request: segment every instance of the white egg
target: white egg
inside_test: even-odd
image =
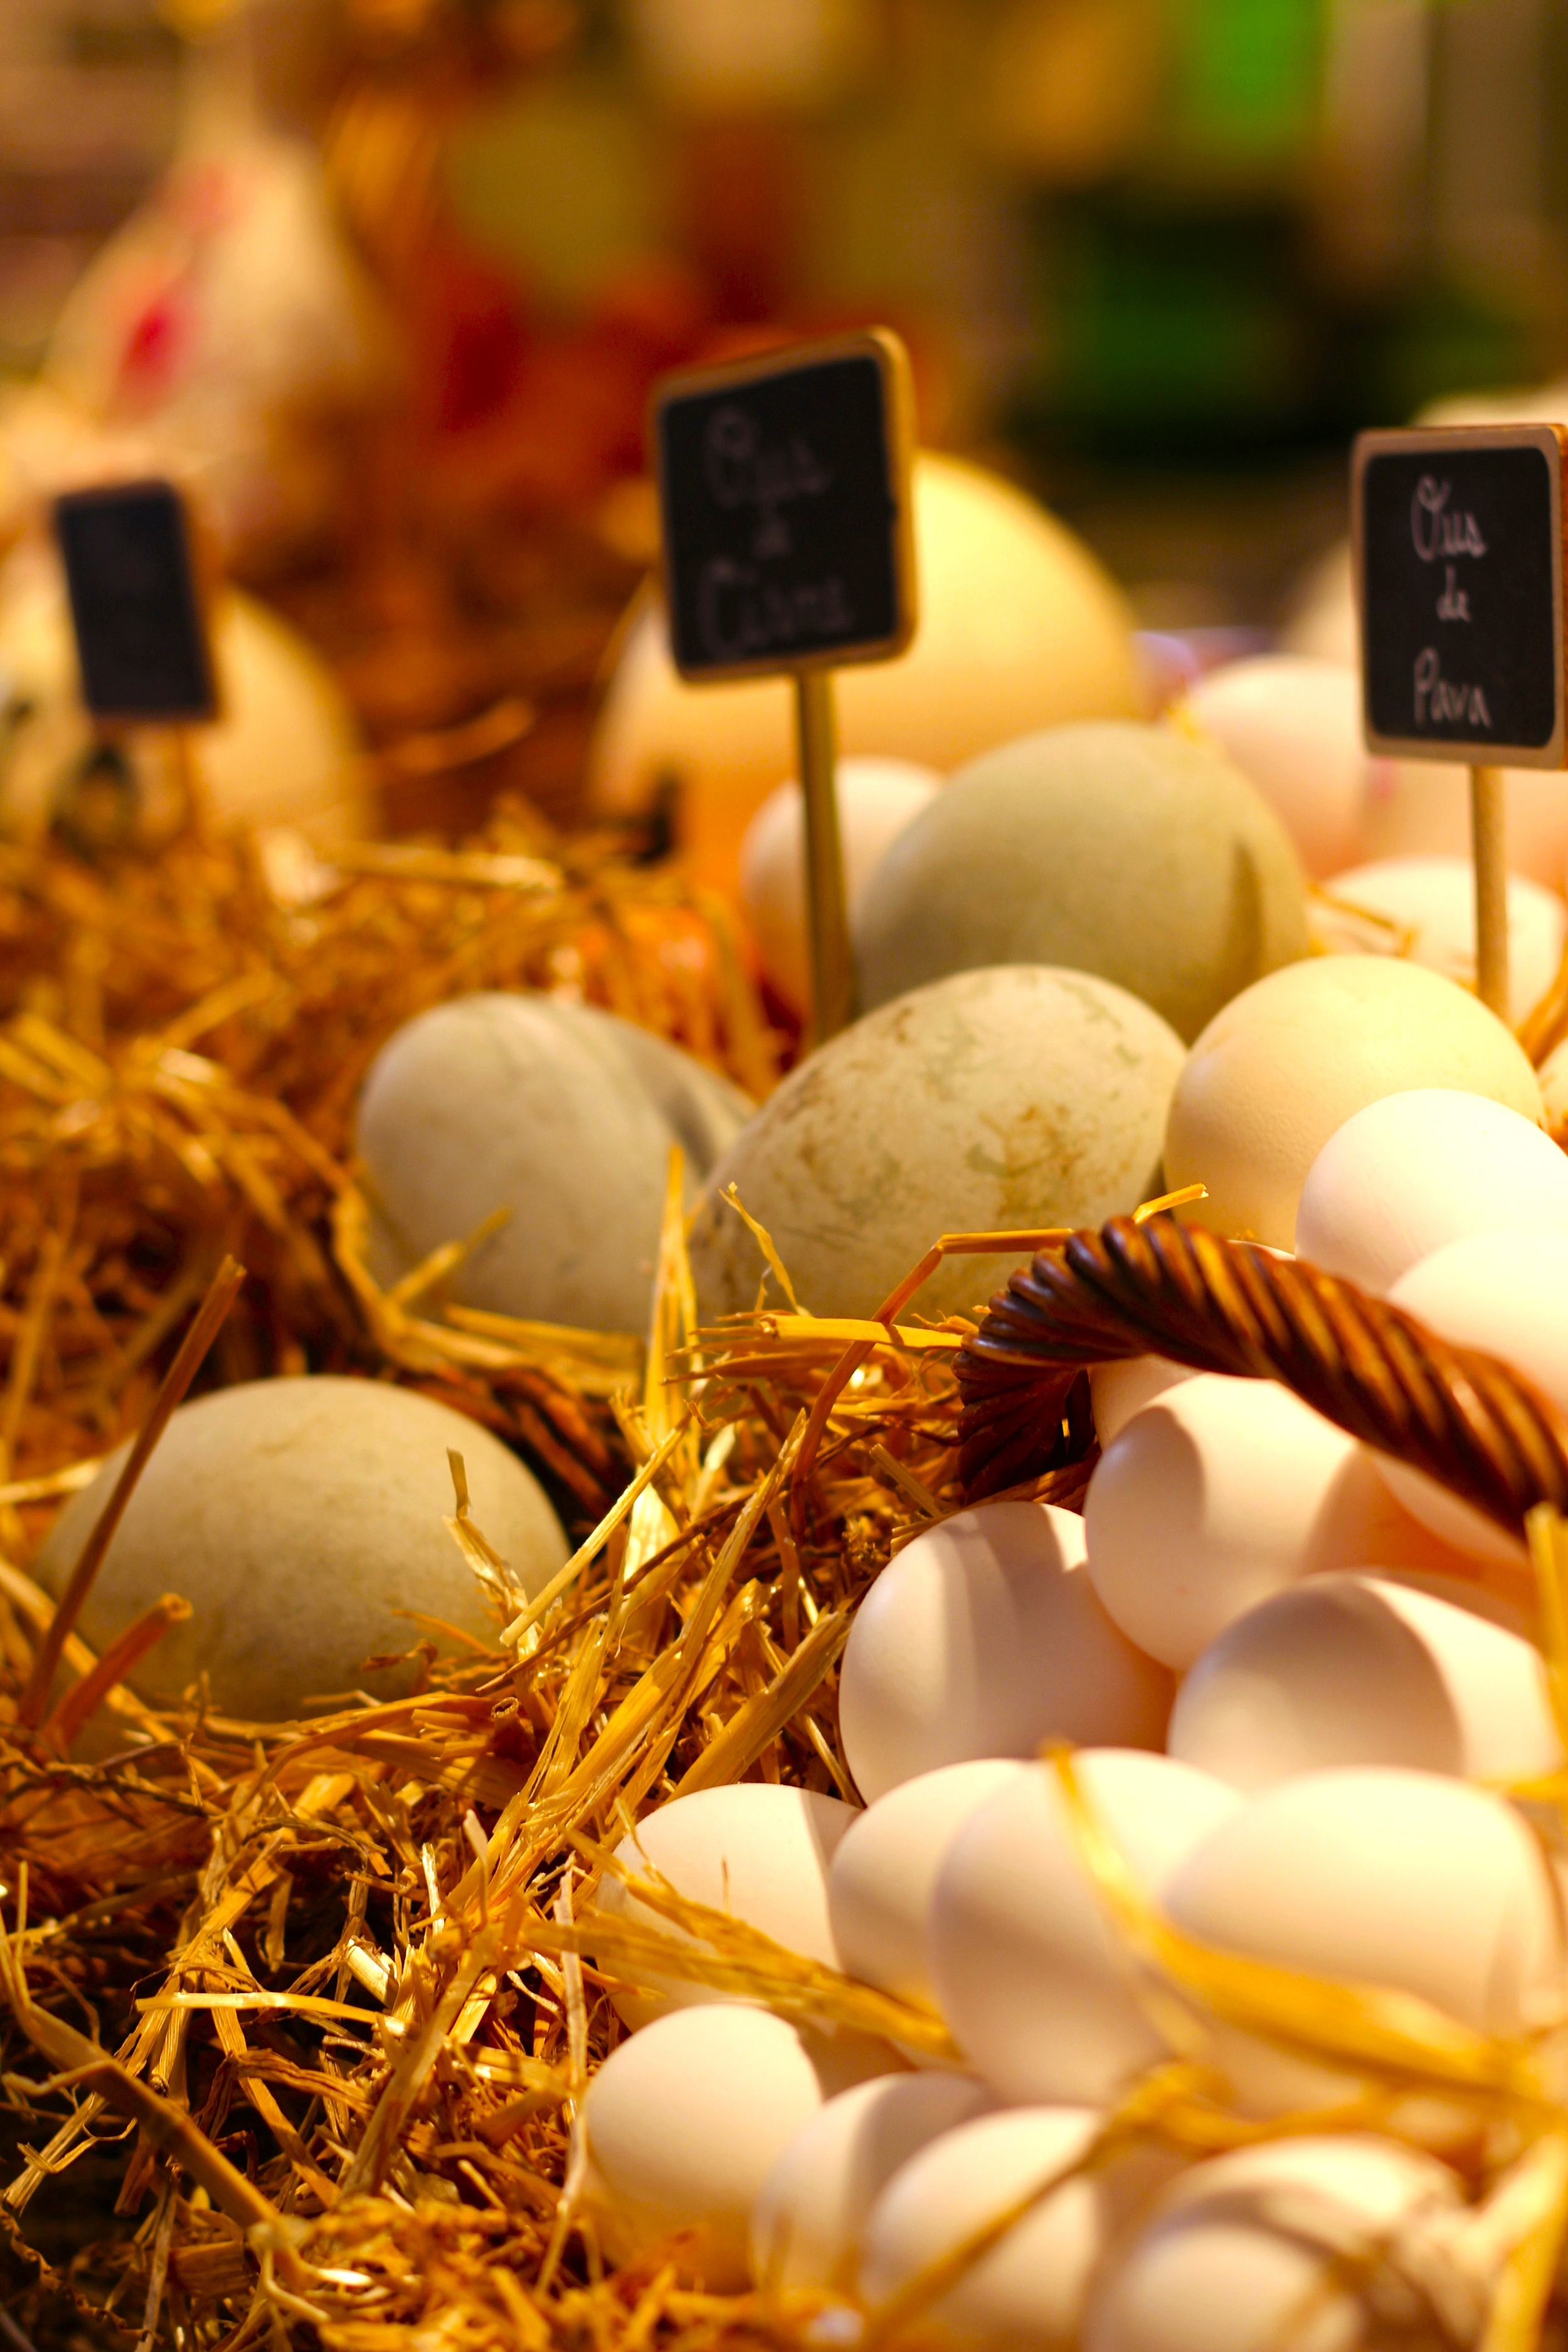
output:
[[[1126,2153],[1049,2189],[940,2297],[920,2310],[914,2324],[914,2340],[959,2352],[1073,2352],[1091,2280],[1110,2252],[1137,2221],[1173,2168],[1174,2158],[1145,2147]],[[1100,2117],[1086,2106],[1033,2105],[978,2118],[932,2142],[899,2170],[874,2205],[867,2222],[859,2274],[861,2294],[874,2312],[1012,2205],[1079,2163],[1093,2138]]]
[[[1384,1097],[1352,1114],[1314,1160],[1301,1192],[1296,1224],[1297,1255],[1380,1296],[1415,1263],[1450,1242],[1470,1234],[1505,1231],[1568,1234],[1568,1156],[1528,1118],[1499,1103],[1452,1089],[1423,1088]]]
[[[1083,1571],[1085,1524],[1076,1514],[1026,1500],[983,1505],[938,1524],[898,1552],[860,1603],[841,1663],[838,1714],[845,1753],[862,1795],[870,1802],[903,1780],[970,1758],[1033,1756],[1047,1738],[1099,1745],[1158,1747],[1163,1740],[1172,1693],[1169,1679],[1111,1623]]]
[[[1475,984],[1475,877],[1470,858],[1427,856],[1381,860],[1333,874],[1323,887],[1337,899],[1391,919],[1408,936],[1403,950],[1414,961],[1470,988]],[[1515,875],[1508,881],[1509,1017],[1515,1024],[1524,1020],[1555,978],[1568,935],[1568,911],[1559,892]]]
[[[1154,1354],[1091,1365],[1089,1374],[1096,1433],[1102,1447],[1109,1445],[1135,1413],[1176,1386],[1197,1376],[1193,1370]]]
[[[942,1865],[931,1910],[931,1965],[942,2014],[968,2062],[1005,2101],[1110,2100],[1135,2073],[1169,2054],[1140,1997],[1128,1957],[1079,1857],[1055,1774],[1038,1765],[987,1801],[959,1830]],[[1083,1793],[1139,1880],[1154,1895],[1173,1868],[1239,1806],[1236,1792],[1211,1777],[1164,1757],[1127,1750],[1088,1750],[1075,1759]]]
[[[1289,831],[1310,875],[1319,879],[1354,856],[1358,849],[1371,764],[1363,732],[1360,682],[1353,669],[1333,662],[1288,653],[1254,656],[1220,667],[1193,684],[1178,717],[1213,738],[1258,788]]]
[[[612,2262],[627,2263],[671,2239],[681,2269],[714,2292],[736,2291],[750,2281],[749,2243],[752,2211],[772,2168],[827,2099],[866,2076],[862,2042],[805,2033],[765,2010],[732,2003],[717,2003],[667,2014],[613,2051],[589,2083],[582,2111],[588,2165],[584,2195]]]
[[[810,967],[806,906],[805,811],[800,786],[792,779],[766,798],[747,829],[741,846],[740,896],[764,975],[785,1004],[803,1016],[810,1010]],[[944,780],[936,770],[900,759],[845,759],[837,763],[836,784],[846,897],[852,914],[872,867],[900,832],[940,790]]]
[[[1540,1089],[1529,1061],[1508,1028],[1466,991],[1424,968],[1396,957],[1317,956],[1271,973],[1226,1004],[1196,1041],[1177,1082],[1165,1135],[1164,1174],[1172,1189],[1202,1181],[1210,1193],[1193,1217],[1217,1231],[1290,1249],[1301,1187],[1321,1149],[1354,1111],[1384,1096],[1419,1087],[1455,1087],[1500,1100],[1533,1122],[1541,1116]]]
[[[406,1686],[413,1668],[367,1671],[367,1659],[403,1656],[427,1629],[403,1612],[418,1612],[493,1639],[497,1619],[446,1527],[454,1506],[449,1449],[463,1454],[474,1517],[525,1592],[537,1592],[567,1556],[557,1517],[531,1473],[495,1436],[465,1415],[413,1391],[366,1380],[321,1375],[244,1382],[190,1402],[176,1409],[133,1494],[83,1612],[81,1632],[99,1651],[172,1589],[193,1602],[194,1615],[167,1633],[131,1676],[136,1689],[153,1702],[172,1705],[204,1674],[219,1712],[266,1720],[283,1719],[367,1684],[385,1697]],[[34,1565],[39,1582],[58,1597],[132,1449],[118,1448],[57,1519]]]
[[[1310,1773],[1266,1787],[1224,1821],[1166,1876],[1161,1904],[1174,1924],[1200,1941],[1337,1981],[1403,1990],[1477,2031],[1503,2035],[1521,2033],[1560,1990],[1564,1954],[1554,1889],[1538,1841],[1506,1800],[1464,1781],[1428,1771],[1354,1766]],[[1271,2113],[1348,2096],[1349,2075],[1281,2053],[1237,2028],[1215,2028],[1215,2052],[1247,2112]]]
[[[1335,1766],[1385,1764],[1492,1781],[1517,1781],[1558,1769],[1563,1761],[1540,1652],[1520,1634],[1428,1591],[1367,1575],[1340,1572],[1321,1576],[1277,1595],[1231,1624],[1194,1664],[1177,1696],[1168,1752],[1247,1791],[1284,1778]]]
[[[1408,1269],[1390,1288],[1389,1298],[1453,1344],[1481,1349],[1502,1360],[1535,1384],[1562,1412],[1568,1413],[1568,1234],[1492,1233],[1473,1234],[1447,1244]],[[1516,1562],[1521,1558],[1522,1536],[1515,1536],[1408,1465],[1379,1453],[1373,1459],[1399,1503],[1449,1543],[1485,1559]]]
[[[915,642],[899,661],[845,668],[834,682],[842,753],[896,757],[947,772],[999,741],[1079,718],[1132,715],[1141,704],[1129,611],[1109,576],[1080,540],[1013,484],[947,455],[921,451],[914,465],[912,502],[921,611]],[[651,598],[628,617],[588,751],[586,793],[595,814],[622,814],[647,806],[668,779],[678,786],[677,826],[683,855],[702,881],[733,891],[739,843],[756,807],[795,766],[795,721],[790,683],[782,677],[693,687],[679,679],[670,660],[665,615]]]
[[[1091,1476],[1085,1505],[1089,1578],[1108,1613],[1139,1649],[1178,1670],[1186,1668],[1230,1622],[1321,1564],[1319,1519],[1334,1512],[1338,1483],[1356,1443],[1277,1382],[1203,1374],[1175,1387],[1135,1415],[1105,1450]]]
[[[488,991],[438,1005],[398,1028],[372,1062],[357,1107],[356,1139],[379,1219],[375,1270],[394,1279],[446,1243],[466,1240],[500,1210],[506,1219],[463,1259],[448,1287],[461,1303],[530,1319],[640,1335],[647,1328],[671,1148],[681,1147],[691,1198],[751,1113],[752,1106],[722,1078],[668,1042],[598,1008],[538,995]]]
[[[1230,2152],[1194,2168],[1164,2189],[1144,2229],[1095,2284],[1083,2333],[1081,2352],[1444,2352],[1453,2340],[1426,2303],[1415,2273],[1397,2260],[1399,2242],[1416,2239],[1426,2249],[1461,2203],[1458,2182],[1439,2162],[1390,2140],[1348,2135],[1285,2139]]]
[[[845,2294],[854,2292],[856,2259],[867,2218],[882,2189],[906,2162],[931,2141],[990,2110],[994,2103],[983,2085],[970,2076],[935,2072],[874,2079],[840,2094],[819,2110],[775,2163],[757,2200],[751,2224],[752,2267],[758,2284],[775,2293],[826,2292]]]
[[[984,1759],[950,1765],[898,1784],[856,1817],[837,1846],[828,1870],[827,1897],[830,1918],[841,1965],[847,1972],[910,2001],[938,2006],[929,1962],[928,1934],[930,1906],[943,1858],[963,1823],[992,1795],[1033,1768],[1017,1759]]]
[[[828,1911],[827,1873],[838,1843],[860,1816],[854,1808],[826,1794],[769,1782],[740,1782],[694,1791],[653,1810],[615,1848],[616,1861],[634,1877],[662,1877],[681,1896],[731,1914],[793,1951],[833,1969],[840,1966]],[[670,2008],[725,1999],[695,1982],[671,1979],[615,1999],[622,2015],[635,2025]],[[626,1892],[624,1881],[607,1873],[600,1889],[601,1906],[678,1932]]]

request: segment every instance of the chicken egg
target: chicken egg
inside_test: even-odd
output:
[[[751,2224],[752,2267],[758,2284],[775,2292],[824,2291],[846,2294],[853,2292],[856,2259],[867,2217],[883,2188],[907,2161],[930,2142],[989,2110],[994,2103],[983,2085],[967,2075],[930,2072],[873,2079],[838,2095],[820,2108],[775,2163],[757,2200]]]
[[[959,1828],[988,1798],[1032,1768],[1019,1759],[983,1759],[952,1764],[898,1783],[856,1817],[837,1847],[828,1868],[827,1898],[832,1928],[841,1964],[847,1972],[910,2001],[936,2007],[928,1955],[928,1916],[942,1863]]]
[[[1523,1780],[1562,1769],[1563,1754],[1552,1713],[1542,1657],[1521,1634],[1433,1591],[1368,1575],[1340,1571],[1282,1591],[1231,1623],[1193,1665],[1178,1695],[1170,1727],[1169,1753],[1248,1792],[1287,1777],[1342,1765],[1393,1765],[1500,1782]]]
[[[1162,1743],[1172,1694],[1169,1678],[1111,1622],[1084,1572],[1084,1521],[1072,1512],[1025,1500],[982,1505],[937,1524],[897,1553],[860,1602],[839,1668],[839,1718],[845,1753],[861,1794],[871,1801],[903,1781],[969,1758],[1032,1756],[1047,1737],[1104,1746],[1156,1747]]]
[[[930,1912],[930,1966],[942,2013],[968,2063],[1004,2102],[1107,2101],[1139,2070],[1170,2054],[1139,1996],[1133,1967],[1080,1863],[1054,1772],[1037,1765],[987,1800],[959,1829],[942,1864]],[[1084,1796],[1141,1882],[1153,1895],[1174,1867],[1239,1807],[1236,1792],[1212,1777],[1161,1755],[1105,1749],[1083,1751],[1074,1760]]]

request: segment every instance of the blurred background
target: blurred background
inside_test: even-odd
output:
[[[61,482],[151,463],[189,481],[230,572],[312,642],[382,767],[383,820],[395,829],[471,820],[502,782],[561,822],[579,814],[596,688],[656,542],[641,442],[648,385],[668,365],[872,319],[896,326],[913,353],[924,442],[973,457],[1043,498],[1103,560],[1144,629],[1252,645],[1291,620],[1345,526],[1345,446],[1358,425],[1406,419],[1444,396],[1549,384],[1568,362],[1568,0],[5,0],[0,37],[0,530],[15,532]]]

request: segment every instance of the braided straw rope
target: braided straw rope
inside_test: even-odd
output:
[[[1226,1240],[1164,1213],[1140,1225],[1128,1216],[1075,1233],[1013,1275],[957,1359],[962,1399],[960,1476],[970,1501],[1009,1486],[1058,1461],[1075,1382],[1086,1364],[1155,1352],[1200,1370],[1279,1381],[1349,1433],[1427,1474],[1515,1535],[1528,1509],[1543,1500],[1568,1510],[1568,1422],[1533,1385],[1497,1358],[1447,1343],[1405,1312],[1300,1260],[1280,1259],[1258,1244]]]

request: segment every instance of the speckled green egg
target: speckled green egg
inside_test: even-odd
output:
[[[860,902],[856,935],[863,1003],[870,1009],[948,973],[1010,962],[1047,964],[1093,973],[1133,992],[1190,1043],[1226,1002],[1262,975],[1307,953],[1306,876],[1286,831],[1254,787],[1216,749],[1165,728],[1117,720],[1079,723],[1024,737],[971,761],[892,844],[872,874]]]
[[[732,1181],[749,1213],[768,1229],[805,1306],[823,1316],[870,1315],[941,1234],[1098,1223],[1158,1192],[1163,1121],[1184,1055],[1180,1040],[1160,1017],[1121,987],[1080,971],[1021,965],[957,973],[886,1004],[808,1056],[745,1127],[717,1165],[695,1223],[690,1250],[700,1309],[710,1317],[752,1306],[765,1268],[756,1242],[721,1194]],[[962,1311],[990,1295],[1025,1252],[948,1260],[918,1297],[920,1312]]]

